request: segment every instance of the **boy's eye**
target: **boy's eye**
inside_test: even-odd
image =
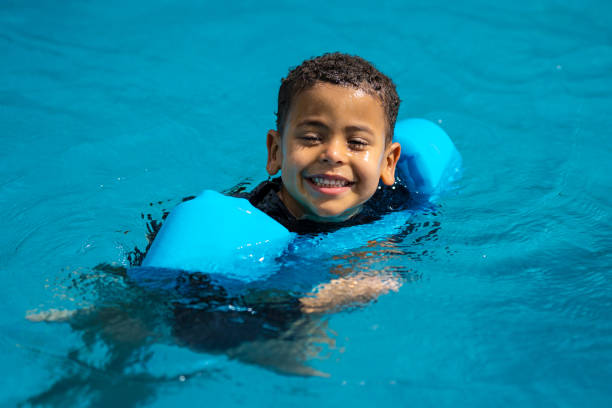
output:
[[[316,143],[320,141],[321,139],[318,135],[314,134],[304,134],[300,136],[300,140],[301,140],[307,143]]]
[[[352,149],[359,150],[365,149],[368,145],[368,142],[362,139],[351,139],[348,141],[349,145]]]

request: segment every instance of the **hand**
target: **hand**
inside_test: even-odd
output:
[[[28,312],[25,317],[28,320],[32,322],[65,322],[69,320],[74,316],[77,311],[73,310],[50,309],[45,311],[34,313],[36,312]]]

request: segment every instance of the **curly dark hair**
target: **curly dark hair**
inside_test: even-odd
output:
[[[285,122],[293,100],[299,93],[314,86],[318,82],[323,82],[356,88],[376,97],[381,101],[386,115],[386,142],[391,143],[400,102],[395,85],[392,80],[374,67],[371,63],[360,57],[334,52],[307,60],[290,71],[286,78],[282,79],[278,96],[277,129],[282,135]]]

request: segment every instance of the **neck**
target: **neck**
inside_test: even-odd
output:
[[[305,211],[301,205],[289,194],[283,185],[277,194],[290,213],[298,220],[309,220],[324,223],[340,222],[345,221],[359,213],[362,207],[353,208],[349,209],[342,213],[335,216],[321,216],[315,213]]]

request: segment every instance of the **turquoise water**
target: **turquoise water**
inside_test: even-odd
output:
[[[0,312],[0,406],[177,406],[219,404],[226,406],[495,406],[610,406],[612,371],[611,201],[612,3],[604,1],[516,1],[498,5],[485,1],[343,2],[247,2],[239,4],[157,0],[145,2],[5,1],[0,7],[0,210],[3,218],[0,239],[1,307]],[[338,268],[372,271],[390,268],[404,275],[403,287],[371,304],[314,318],[283,341],[252,345],[257,361],[226,352],[210,352],[190,347],[171,329],[167,299],[139,289],[109,269],[94,269],[99,263],[125,264],[128,250],[146,245],[144,213],[158,217],[184,197],[208,189],[224,190],[247,178],[254,182],[265,178],[265,133],[274,124],[275,98],[281,76],[304,59],[334,49],[367,57],[393,78],[403,101],[399,117],[424,117],[442,124],[464,156],[464,175],[457,188],[440,199],[438,210],[413,216],[413,230],[390,251],[367,254],[367,240],[331,259],[298,253],[289,268],[297,283]],[[88,310],[110,311],[81,324],[30,322],[25,315],[51,309]],[[296,366],[327,373],[329,377],[296,376]]]

